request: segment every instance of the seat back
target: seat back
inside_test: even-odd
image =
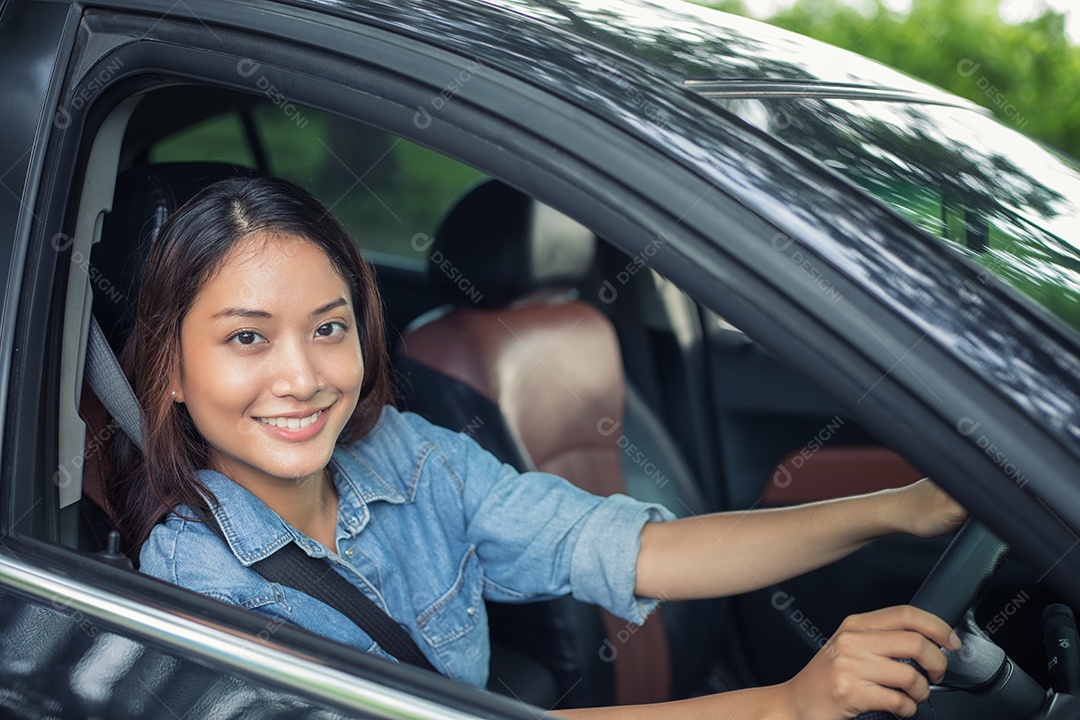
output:
[[[589,230],[500,182],[491,181],[474,188],[447,214],[430,249],[429,280],[452,300],[451,304],[415,321],[405,332],[397,354],[412,383],[409,406],[433,421],[470,434],[502,460],[520,469],[555,473],[599,496],[626,492],[619,433],[611,431],[623,425],[625,380],[618,339],[608,318],[590,304],[574,299],[568,289],[581,282],[590,268],[596,240]],[[567,694],[562,707],[655,702],[671,698],[670,649],[661,611],[656,612],[641,628],[568,598],[524,607],[491,608],[492,634],[549,663]],[[521,633],[523,625],[536,632]]]

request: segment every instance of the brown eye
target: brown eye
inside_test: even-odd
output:
[[[252,345],[260,342],[264,342],[265,338],[258,333],[253,331],[240,331],[232,336],[231,341],[235,342],[241,345]]]
[[[330,337],[339,335],[345,332],[345,328],[343,324],[339,322],[330,322],[319,326],[316,331],[316,336],[323,337]]]

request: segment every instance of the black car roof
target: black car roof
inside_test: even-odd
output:
[[[286,0],[289,4],[306,6],[386,27],[461,54],[525,79],[541,74],[580,73],[582,64],[599,64],[602,70],[632,74],[644,73],[657,96],[687,88],[702,95],[764,94],[872,97],[978,107],[960,98],[864,57],[764,23],[683,2],[663,4],[641,0],[600,1],[596,0],[448,0],[438,12],[432,12],[421,3],[402,3],[379,0]]]

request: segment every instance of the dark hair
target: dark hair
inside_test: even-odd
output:
[[[122,434],[115,435],[112,449],[115,479],[107,484],[107,494],[128,553],[134,556],[166,512],[185,504],[201,519],[207,519],[210,508],[203,494],[215,501],[195,473],[207,464],[209,449],[184,406],[171,400],[170,380],[181,359],[180,334],[182,322],[204,286],[238,242],[256,232],[299,236],[321,247],[349,287],[356,316],[365,371],[357,407],[337,441],[353,442],[372,429],[384,405],[392,402],[382,306],[374,276],[347,230],[318,200],[291,182],[269,177],[238,177],[217,182],[204,189],[169,217],[150,251],[142,274],[134,329],[125,346],[122,363],[132,371],[134,388],[145,417],[143,454]]]

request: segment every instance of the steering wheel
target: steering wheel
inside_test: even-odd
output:
[[[914,719],[919,720],[953,720],[959,718],[978,717],[983,720],[1026,720],[1034,716],[1046,702],[1046,690],[1016,665],[974,622],[972,610],[1008,553],[1009,547],[973,519],[969,519],[942,554],[913,597],[911,604],[936,615],[955,628],[964,645],[956,652],[946,651],[948,669],[940,685],[932,686],[930,699],[920,705]],[[874,711],[859,715],[856,720],[896,720],[890,712]],[[899,660],[913,665],[911,660]]]

